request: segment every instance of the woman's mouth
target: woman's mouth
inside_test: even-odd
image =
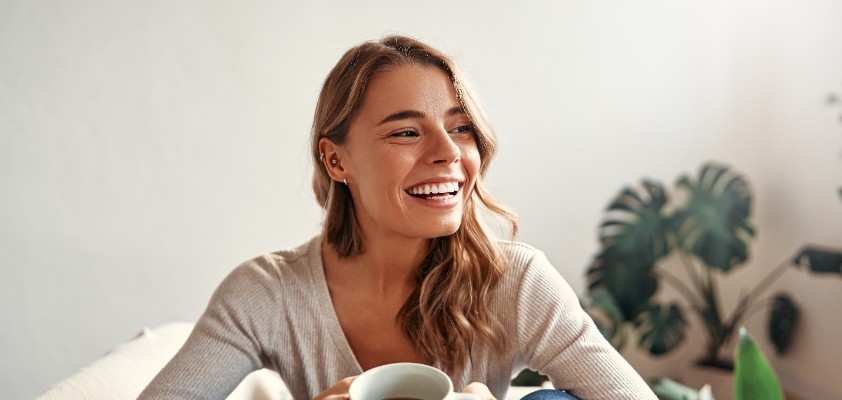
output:
[[[445,200],[456,196],[460,189],[460,184],[457,182],[444,182],[442,183],[438,183],[422,184],[406,189],[406,193],[414,197],[423,199],[434,200]]]

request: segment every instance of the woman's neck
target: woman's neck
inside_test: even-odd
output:
[[[334,283],[347,284],[375,295],[386,297],[394,295],[401,296],[414,289],[416,272],[427,253],[431,240],[411,238],[367,235],[363,239],[364,249],[362,254],[345,257],[340,257],[333,247],[328,244],[323,244],[323,251],[326,274],[329,280],[338,279]]]

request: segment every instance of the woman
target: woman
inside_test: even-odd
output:
[[[477,102],[455,65],[444,55],[424,44],[406,37],[393,36],[351,48],[327,76],[316,107],[312,136],[315,195],[326,211],[323,233],[295,250],[270,254],[242,264],[222,282],[186,344],[145,390],[140,398],[224,398],[249,372],[266,366],[279,372],[295,398],[344,399],[353,377],[373,367],[394,362],[417,362],[433,365],[449,373],[457,389],[477,393],[487,399],[504,397],[512,374],[527,366],[548,375],[556,386],[584,399],[655,398],[641,378],[603,338],[580,307],[575,294],[540,252],[524,244],[492,240],[478,217],[481,206],[511,223],[513,234],[517,227],[512,213],[491,198],[482,188],[481,177],[495,152],[497,141]]]

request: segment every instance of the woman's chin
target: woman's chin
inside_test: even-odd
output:
[[[451,235],[458,231],[460,227],[461,223],[461,218],[454,221],[448,220],[442,221],[438,224],[431,226],[427,229],[424,230],[428,232],[424,236],[431,238],[435,238],[447,236]]]
[[[462,222],[462,215],[461,210],[452,210],[452,212],[444,213],[438,212],[431,215],[431,213],[408,213],[404,215],[400,222],[394,221],[389,224],[389,228],[399,235],[409,238],[420,238],[429,239],[452,235],[459,230]]]

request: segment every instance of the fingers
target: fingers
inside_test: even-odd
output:
[[[463,393],[470,393],[478,395],[482,400],[496,400],[486,385],[478,382],[473,382],[463,388]]]
[[[348,377],[341,380],[336,384],[330,388],[318,395],[312,400],[347,400],[349,397],[348,393],[350,385],[357,376],[351,376],[353,377]]]

